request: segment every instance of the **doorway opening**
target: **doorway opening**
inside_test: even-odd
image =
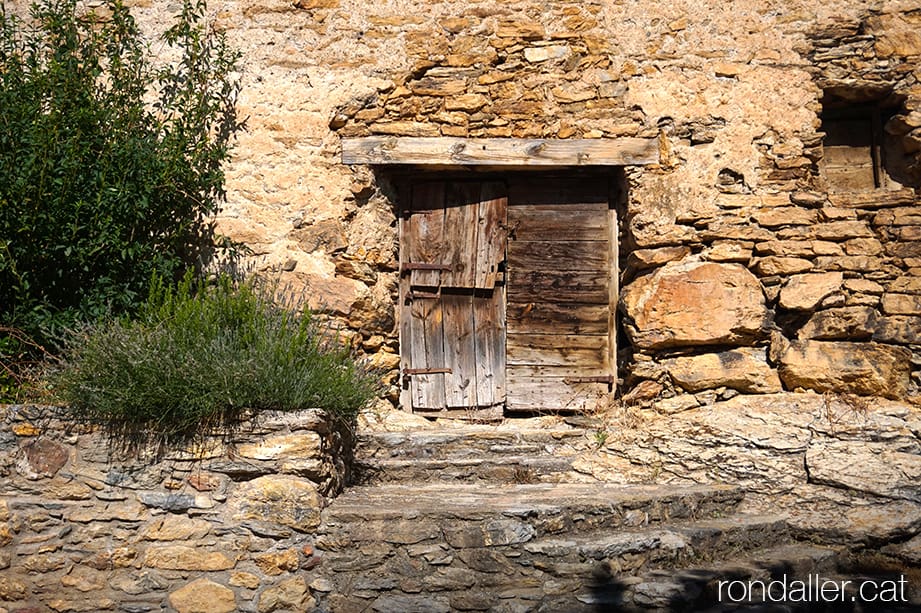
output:
[[[616,309],[618,290],[618,227],[616,209],[623,193],[622,173],[607,171],[419,174],[397,178],[400,232],[400,289],[399,302],[402,406],[422,415],[494,419],[506,414],[552,411],[585,411],[611,397],[616,379]]]

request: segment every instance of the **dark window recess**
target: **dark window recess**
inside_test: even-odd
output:
[[[883,126],[885,113],[875,106],[860,106],[824,110],[822,121],[822,130],[825,134],[824,145],[824,170],[829,189],[833,191],[863,191],[886,187],[888,180],[885,169],[883,140],[884,136]]]

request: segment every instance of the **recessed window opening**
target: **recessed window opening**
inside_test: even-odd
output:
[[[824,133],[822,170],[830,192],[856,192],[880,189],[898,189],[903,186],[899,179],[898,162],[903,157],[898,141],[885,131],[886,124],[897,111],[897,107],[887,104],[885,100],[867,100],[854,96],[846,98],[826,92],[823,100],[822,129]]]

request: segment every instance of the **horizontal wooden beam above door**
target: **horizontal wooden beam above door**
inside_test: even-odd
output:
[[[347,164],[388,165],[495,166],[617,166],[654,164],[659,162],[659,143],[657,138],[574,139],[463,138],[443,137],[409,137],[373,136],[369,137],[342,139],[342,163]]]

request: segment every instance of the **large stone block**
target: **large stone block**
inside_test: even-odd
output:
[[[812,310],[826,297],[839,289],[843,282],[843,272],[828,272],[797,275],[792,277],[783,288],[780,293],[779,302],[780,306],[786,309],[797,310]]]
[[[921,455],[899,451],[890,444],[861,441],[829,441],[810,447],[806,452],[806,462],[811,481],[841,488],[855,490],[889,498],[906,499],[921,503]]]
[[[170,604],[180,613],[230,613],[237,610],[236,605],[235,594],[231,589],[207,579],[198,579],[175,591],[169,597]]]
[[[625,291],[622,298],[622,307],[629,319],[627,330],[632,342],[639,347],[651,349],[699,345],[745,345],[762,336],[769,316],[760,282],[742,265],[701,262],[681,262],[668,264],[651,274],[638,278]]]
[[[320,525],[320,511],[323,505],[323,500],[314,484],[308,480],[295,477],[279,475],[267,475],[239,485],[229,501],[232,517],[236,521],[259,520],[280,524],[302,532],[310,532]]]
[[[781,380],[788,389],[804,388],[823,392],[827,391],[896,398],[905,398],[909,382],[911,352],[904,348],[874,343],[863,343],[807,340],[791,342],[781,357],[779,369]]]
[[[783,390],[777,371],[766,363],[766,349],[742,348],[723,352],[675,358],[663,362],[673,380],[684,389],[692,392],[720,387],[726,387],[749,393],[775,393]]]
[[[824,310],[814,313],[798,333],[799,339],[842,340],[855,340],[868,339],[873,336],[877,323],[877,312],[874,308],[867,306],[855,306],[835,309]]]

